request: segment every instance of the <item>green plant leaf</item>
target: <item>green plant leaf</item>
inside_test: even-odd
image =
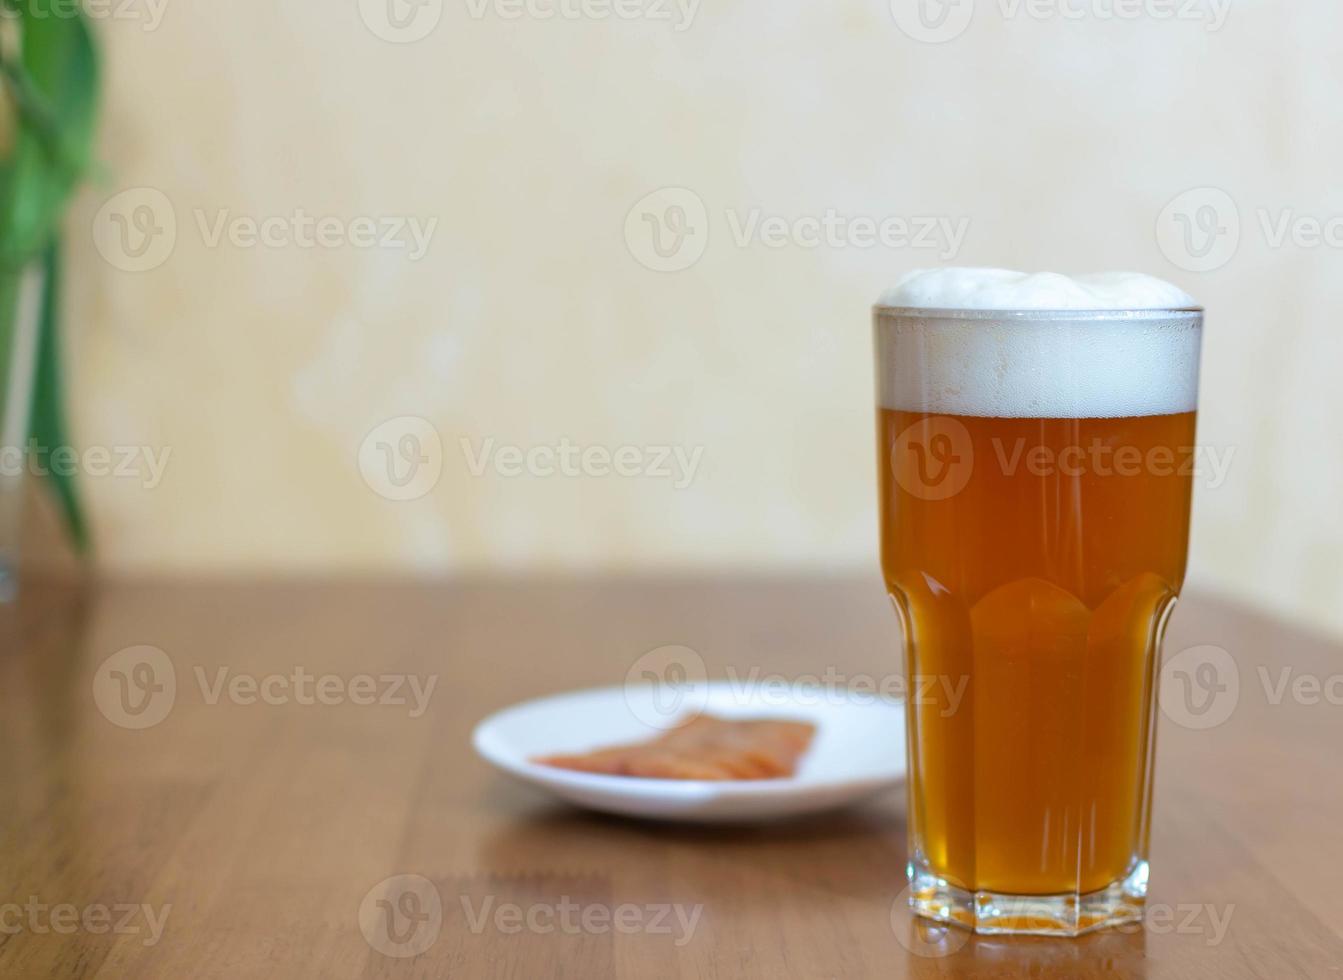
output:
[[[62,270],[59,240],[52,240],[43,255],[44,277],[42,308],[39,326],[36,372],[29,436],[40,446],[49,449],[70,445],[66,421],[59,323]],[[77,485],[72,475],[51,470],[48,478],[76,549],[85,553],[89,544],[89,536],[80,502]]]
[[[18,57],[11,46],[0,45],[0,82],[14,118],[14,134],[9,155],[0,162],[0,390],[9,375],[18,282],[26,265],[40,260],[46,268],[29,434],[48,449],[69,444],[62,387],[58,307],[60,280],[59,258],[55,239],[67,202],[92,159],[99,86],[99,67],[93,38],[83,14],[65,0],[0,0],[19,30]],[[82,550],[89,540],[73,477],[52,474],[50,481],[76,546]]]
[[[69,197],[91,161],[97,109],[99,69],[93,40],[83,16],[71,16],[69,5],[56,0],[27,0],[18,8],[21,37],[21,58],[0,57],[0,75],[15,110],[17,129],[11,155],[0,168],[0,263],[13,270],[39,256],[57,229]]]

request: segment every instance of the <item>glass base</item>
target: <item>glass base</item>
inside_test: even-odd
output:
[[[949,884],[946,880],[913,865],[909,867],[911,909],[918,916],[971,929],[977,933],[994,935],[1019,934],[1075,936],[1100,929],[1143,920],[1149,865],[1144,861],[1138,861],[1127,877],[1088,894],[1014,895],[983,891],[972,892]]]

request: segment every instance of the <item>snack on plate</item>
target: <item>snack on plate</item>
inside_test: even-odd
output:
[[[648,742],[614,746],[583,753],[537,757],[533,761],[555,767],[591,773],[662,779],[701,780],[757,780],[793,776],[799,758],[807,751],[816,730],[812,723],[780,719],[730,720],[704,714],[689,716],[674,728]]]

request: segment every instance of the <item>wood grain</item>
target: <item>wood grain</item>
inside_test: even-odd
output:
[[[1188,598],[1175,615],[1168,650],[1215,643],[1236,658],[1240,700],[1225,723],[1204,731],[1161,721],[1153,844],[1152,915],[1144,928],[1068,940],[995,939],[914,927],[898,906],[905,856],[902,798],[895,792],[854,810],[768,827],[721,829],[656,825],[581,814],[497,775],[471,753],[468,732],[483,715],[514,701],[559,690],[618,683],[640,653],[670,643],[700,651],[714,673],[759,669],[793,678],[825,669],[880,677],[896,671],[896,622],[875,578],[219,584],[105,583],[83,589],[37,584],[0,617],[0,977],[577,977],[1167,977],[1181,980],[1339,976],[1343,969],[1343,892],[1336,886],[1343,847],[1343,705],[1289,694],[1273,704],[1282,669],[1324,681],[1343,672],[1340,646],[1211,599]],[[297,667],[311,674],[437,677],[423,714],[408,704],[300,703],[293,689],[251,704],[211,692],[218,677],[292,675]],[[111,721],[92,696],[106,658],[136,644],[160,648],[172,663],[177,690],[166,718],[139,731]],[[424,881],[441,914],[422,953],[399,959],[361,930],[360,905],[378,912],[379,884],[402,874]],[[627,906],[626,930],[593,919],[570,930],[552,918],[565,902],[599,916]],[[674,911],[700,908],[692,928],[675,925]],[[500,908],[535,914],[517,930]],[[73,906],[56,921],[34,906]],[[656,908],[667,908],[672,929],[654,927]]]

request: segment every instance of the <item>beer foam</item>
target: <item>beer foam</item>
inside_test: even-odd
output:
[[[987,417],[1028,418],[1118,418],[1190,412],[1196,407],[1201,323],[1193,298],[1169,283],[1136,273],[1110,273],[1072,278],[1050,273],[1028,274],[996,269],[952,268],[912,272],[880,297],[877,312],[878,397],[883,407],[899,410]]]
[[[1189,295],[1172,284],[1141,273],[1109,272],[1073,277],[1048,272],[1026,273],[1003,269],[951,267],[914,270],[903,277],[879,298],[879,306],[973,310],[1090,310],[1183,309],[1197,306]]]

